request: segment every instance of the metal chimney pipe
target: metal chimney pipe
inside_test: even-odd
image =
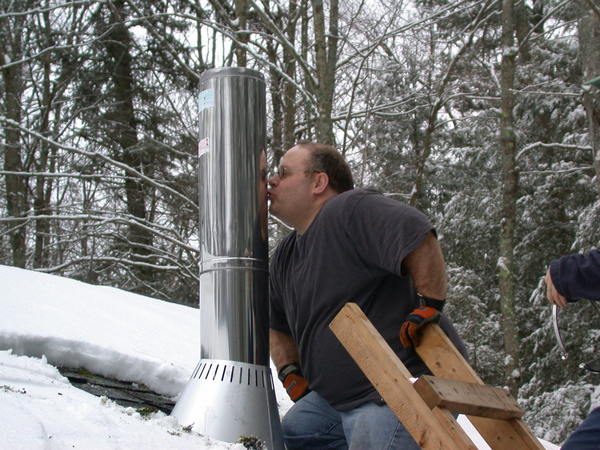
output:
[[[250,69],[230,67],[206,71],[200,78],[199,113],[199,145],[200,247],[201,251],[200,274],[200,316],[201,358],[172,413],[183,426],[193,425],[194,430],[219,440],[235,442],[242,436],[259,438],[271,450],[284,448],[268,353],[268,263],[266,177],[266,125],[265,82],[261,73]]]

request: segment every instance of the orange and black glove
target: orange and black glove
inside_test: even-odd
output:
[[[282,383],[292,401],[296,402],[310,392],[308,385],[308,381],[302,376],[300,368],[297,364],[293,363],[281,368],[278,372],[278,377]]]
[[[400,329],[400,340],[403,347],[408,348],[415,347],[419,345],[420,338],[423,327],[430,323],[439,321],[440,317],[440,310],[432,306],[423,305],[418,307],[411,312],[406,318]],[[443,306],[443,301],[436,300],[436,302],[440,302]]]

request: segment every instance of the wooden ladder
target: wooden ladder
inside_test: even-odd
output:
[[[521,419],[523,412],[508,392],[485,384],[458,351],[438,325],[433,324],[426,327],[416,351],[434,375],[420,377],[413,385],[411,374],[356,304],[348,302],[329,325],[331,329],[358,365],[418,444],[424,449],[478,449],[455,419],[453,414],[465,414],[493,450],[509,450],[544,449],[539,441]]]

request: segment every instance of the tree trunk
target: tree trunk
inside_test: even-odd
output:
[[[415,179],[409,202],[409,204],[421,210],[426,211],[428,205],[425,204],[425,195],[424,191],[425,177],[425,169],[426,163],[431,153],[431,149],[433,138],[433,134],[435,130],[435,123],[437,119],[437,112],[429,117],[428,126],[423,138],[423,140],[421,152],[416,155]]]
[[[518,176],[516,166],[516,143],[513,119],[513,110],[514,102],[513,93],[515,70],[515,63],[517,51],[514,47],[514,21],[513,8],[514,0],[503,0],[502,15],[502,49],[503,53],[501,67],[501,98],[500,143],[502,167],[502,194],[500,256],[498,268],[504,349],[507,357],[505,363],[505,379],[513,395],[517,396],[519,359],[519,347],[515,309],[515,280],[514,247],[516,220],[516,204],[518,192]]]
[[[288,81],[284,81],[283,109],[284,107],[283,116],[284,127],[283,134],[283,149],[286,150],[293,146],[295,142],[295,128],[297,107],[296,106],[296,86]],[[297,22],[296,18],[298,5],[296,0],[289,0],[288,21],[286,29],[286,36],[289,42],[295,47]],[[293,80],[295,80],[296,64],[295,57],[290,50],[286,46],[283,55],[284,72]]]
[[[595,9],[590,2],[582,2],[581,7],[581,18],[578,25],[579,42],[581,55],[580,59],[583,65],[583,71],[584,81],[588,81],[596,77],[600,76],[600,47],[597,42],[600,42],[600,7],[596,6]],[[590,141],[593,151],[593,162],[597,180],[600,184],[600,89],[592,87],[583,91],[583,102],[588,118]]]
[[[246,67],[247,63],[247,51],[245,46],[249,41],[249,33],[246,32],[247,28],[248,10],[248,0],[235,0],[234,4],[238,27],[237,36],[237,42],[234,42],[236,56],[239,67]]]
[[[130,167],[144,173],[144,159],[138,146],[138,141],[134,108],[134,87],[132,71],[131,44],[131,38],[125,24],[126,14],[123,0],[112,2],[111,19],[111,31],[107,34],[106,47],[109,55],[114,63],[111,79],[114,86],[114,93],[116,105],[112,112],[111,118],[114,124],[114,139],[120,147],[119,159]],[[151,253],[152,237],[149,231],[134,223],[129,223],[128,228],[128,245],[131,249],[133,260],[142,263],[133,270],[143,284],[153,280],[153,270],[144,267],[143,263],[149,263],[148,257]],[[129,176],[125,182],[127,210],[132,219],[146,220],[146,195],[143,183],[139,180]],[[142,286],[140,292],[145,292]]]
[[[300,53],[301,58],[306,62],[308,59],[309,50],[313,45],[309,40],[310,18],[308,2],[302,2],[300,6],[301,10],[301,14]],[[314,121],[312,112],[310,107],[307,105],[303,110],[304,115],[305,129],[299,138],[305,139],[309,139],[313,133]],[[315,88],[309,76],[302,77],[304,89],[309,92],[314,92]]]
[[[339,18],[338,0],[331,0],[329,6],[329,33],[325,32],[325,14],[322,0],[311,0],[314,20],[316,73],[318,82],[317,95],[319,118],[317,125],[317,141],[328,144],[335,144],[333,129],[332,114],[335,79],[335,72],[337,61],[338,22]]]
[[[7,215],[15,219],[7,223],[9,232],[13,266],[26,267],[26,221],[20,218],[27,216],[27,183],[26,178],[20,175],[7,173],[5,176],[6,184]],[[22,34],[26,19],[25,15],[18,15],[11,17],[0,17],[0,66],[4,66],[13,61],[17,61],[23,57]],[[3,92],[3,100],[6,118],[18,124],[21,124],[21,98],[23,94],[23,76],[21,63],[2,68]],[[8,172],[24,172],[22,149],[21,134],[19,129],[10,124],[6,124],[4,128],[3,150],[4,154],[4,170]]]
[[[524,40],[530,31],[528,11],[527,7],[524,2],[517,2],[514,13],[515,21],[515,30],[518,43],[520,47],[519,58],[520,64],[526,64],[529,62],[530,58],[529,40]]]
[[[272,40],[267,41],[267,52],[269,60],[272,65],[269,70],[270,76],[270,85],[272,113],[272,139],[270,145],[273,152],[273,164],[277,166],[283,153],[283,135],[283,126],[282,115],[283,105],[281,95],[281,88],[283,80],[278,70],[273,67],[277,62],[277,48]]]
[[[51,67],[50,54],[46,53],[41,59],[44,74],[42,88],[42,114],[39,132],[44,135],[49,135],[49,120],[52,107],[52,98]],[[50,231],[50,220],[41,219],[35,221],[35,243],[33,263],[33,267],[37,268],[47,266],[49,261],[48,246]],[[52,188],[52,179],[42,175],[37,175],[33,202],[34,216],[49,215],[51,211],[50,204],[50,195]],[[50,147],[48,143],[43,141],[39,143],[40,148],[39,155],[36,159],[36,173],[45,173],[48,169]],[[45,11],[43,15],[44,19],[44,37],[45,47],[49,48],[53,45],[49,11]]]

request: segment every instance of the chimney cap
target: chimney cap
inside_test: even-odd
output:
[[[200,81],[203,82],[213,78],[234,77],[238,77],[255,78],[261,81],[264,81],[264,75],[260,72],[256,70],[248,68],[242,67],[221,67],[219,68],[209,69],[203,72],[200,77]]]

